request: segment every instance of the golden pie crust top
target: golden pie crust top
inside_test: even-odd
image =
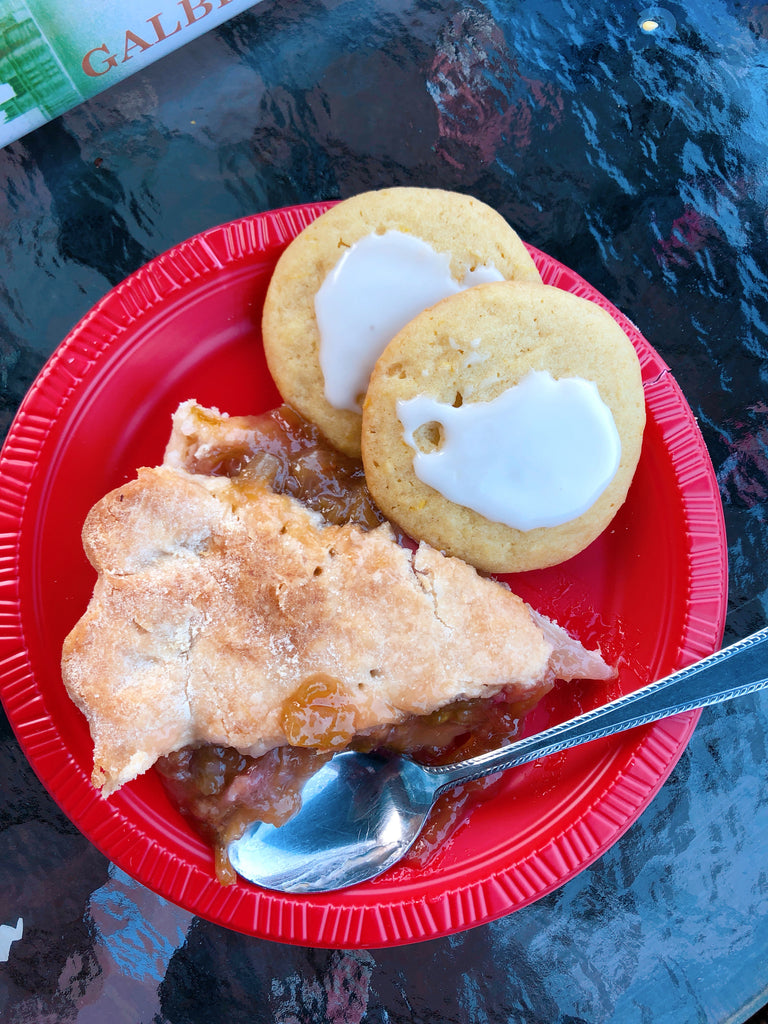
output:
[[[353,705],[357,732],[431,710],[460,697],[479,696],[514,682],[523,693],[545,673],[552,648],[533,621],[526,605],[503,585],[479,576],[472,567],[422,544],[414,553],[397,544],[387,526],[368,532],[356,526],[331,526],[292,498],[272,493],[263,483],[199,476],[165,466],[140,471],[137,479],[103,497],[90,512],[83,531],[85,551],[99,574],[89,608],[65,641],[62,664],[65,687],[89,720],[95,747],[93,781],[106,795],[149,768],[159,757],[190,743],[211,742],[257,754],[287,742],[281,716],[284,704],[312,674],[324,673],[338,681]]]

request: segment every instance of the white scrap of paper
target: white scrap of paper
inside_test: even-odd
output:
[[[0,925],[0,962],[7,962],[9,958],[12,943],[21,939],[23,932],[23,920],[20,916],[17,920],[15,927],[7,924]]]

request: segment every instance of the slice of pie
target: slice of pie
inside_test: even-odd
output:
[[[247,425],[187,402],[178,412],[165,465],[139,470],[138,478],[104,496],[91,511],[83,529],[84,550],[99,576],[89,606],[64,643],[62,669],[68,693],[87,717],[94,742],[93,782],[106,796],[153,765],[161,757],[190,745],[217,744],[255,756],[284,745],[338,748],[353,737],[432,712],[459,699],[484,697],[503,689],[523,698],[554,678],[611,676],[603,660],[536,615],[502,583],[480,576],[471,566],[422,544],[415,550],[398,543],[387,523],[368,530],[356,524],[333,524],[289,494],[277,493],[259,475],[238,470],[231,476],[189,471],[187,466],[201,466],[201,446],[226,448],[234,433],[241,443]]]

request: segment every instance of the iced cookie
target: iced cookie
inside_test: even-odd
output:
[[[446,299],[417,316],[393,339],[377,362],[368,387],[363,413],[362,452],[368,486],[382,511],[410,535],[488,571],[515,572],[559,563],[581,551],[604,530],[624,501],[639,458],[645,419],[645,406],[638,358],[626,334],[606,311],[587,300],[550,286],[515,283],[491,283]]]
[[[394,188],[360,194],[331,208],[294,239],[278,261],[266,296],[262,326],[268,366],[284,400],[318,426],[333,444],[349,455],[360,455],[361,404],[373,366],[389,340],[417,314],[445,297],[482,282],[510,280],[541,281],[534,262],[516,232],[491,207],[462,194],[428,188]]]

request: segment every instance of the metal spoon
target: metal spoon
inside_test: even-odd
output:
[[[449,787],[520,765],[555,752],[686,711],[730,700],[768,686],[768,627],[676,673],[543,732],[457,764],[439,767],[422,767],[405,756],[341,752],[309,779],[302,791],[302,807],[296,815],[280,828],[257,822],[228,847],[231,863],[240,876],[268,889],[296,893],[325,892],[359,883],[377,876],[401,859],[415,841],[437,796]]]

